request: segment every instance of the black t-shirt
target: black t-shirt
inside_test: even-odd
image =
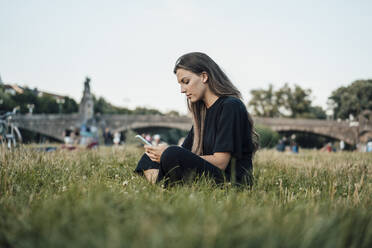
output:
[[[232,164],[231,162],[234,157],[236,162],[235,165],[236,168],[235,173],[237,182],[242,182],[246,176],[250,177],[252,168],[252,155],[253,147],[252,142],[251,125],[248,119],[248,113],[242,101],[238,98],[227,96],[222,96],[217,99],[213,105],[208,108],[206,114],[203,142],[203,155],[212,155],[216,152],[230,152],[232,158],[226,168],[225,173],[229,180],[234,171],[231,170]],[[191,150],[193,141],[193,129],[192,127],[182,145],[186,149]]]

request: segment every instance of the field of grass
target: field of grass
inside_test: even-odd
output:
[[[347,152],[330,154],[316,151],[304,151],[299,154],[280,154],[271,150],[260,150],[254,160],[255,183],[252,189],[239,190],[229,185],[217,187],[205,179],[198,182],[166,189],[158,185],[151,185],[132,172],[142,152],[139,148],[103,148],[93,151],[59,151],[46,153],[34,151],[26,147],[12,153],[1,151],[0,162],[0,247],[296,247],[372,247],[372,154]]]

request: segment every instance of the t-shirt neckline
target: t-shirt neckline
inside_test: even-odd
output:
[[[208,111],[212,109],[212,107],[213,109],[215,105],[216,106],[219,101],[224,97],[222,96],[220,96],[210,107],[206,109]]]

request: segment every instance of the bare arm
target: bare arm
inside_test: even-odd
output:
[[[208,155],[200,156],[204,159],[215,166],[222,170],[225,170],[230,160],[231,156],[232,155],[228,152],[217,152],[212,155]]]

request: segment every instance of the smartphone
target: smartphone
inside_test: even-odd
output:
[[[140,139],[138,140],[142,142],[141,143],[145,144],[143,145],[147,145],[151,146],[153,144],[150,143],[140,135],[136,135],[135,138]]]

